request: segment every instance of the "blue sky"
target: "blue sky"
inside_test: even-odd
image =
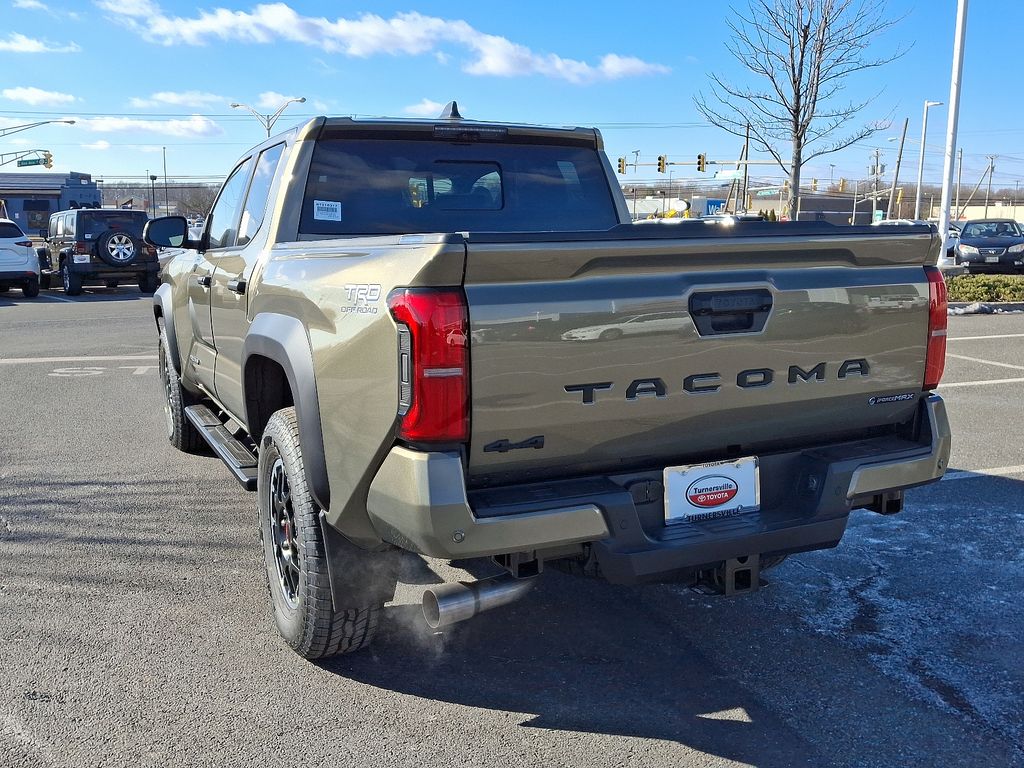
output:
[[[588,2],[361,2],[213,0],[200,4],[171,0],[0,0],[6,22],[0,36],[0,127],[68,116],[77,124],[45,126],[1,139],[4,153],[35,147],[54,152],[54,171],[79,170],[112,180],[161,172],[164,146],[170,178],[223,176],[237,156],[266,135],[256,119],[227,105],[237,100],[270,112],[285,98],[303,96],[307,103],[291,105],[278,123],[278,130],[315,114],[434,115],[442,103],[457,98],[467,118],[599,126],[611,158],[641,150],[641,163],[666,153],[670,160],[692,161],[699,151],[718,161],[737,157],[741,141],[706,123],[693,106],[692,95],[706,86],[709,71],[741,83],[746,76],[725,51],[727,5]],[[805,177],[866,178],[869,153],[880,146],[891,171],[901,121],[911,118],[901,180],[912,179],[917,164],[923,100],[948,101],[956,0],[889,0],[890,15],[906,17],[877,43],[878,54],[912,42],[909,52],[897,62],[849,80],[849,98],[875,97],[858,122],[892,121],[893,126],[839,154],[820,157],[804,170]],[[987,165],[986,154],[997,154],[995,185],[1011,187],[1024,177],[1024,92],[1018,78],[1024,3],[1006,0],[974,0],[969,15],[960,127],[965,185],[974,183]],[[945,106],[931,109],[924,179],[939,181],[947,112]],[[674,176],[704,178],[692,167],[678,169]],[[641,169],[635,178],[658,179],[653,168]]]

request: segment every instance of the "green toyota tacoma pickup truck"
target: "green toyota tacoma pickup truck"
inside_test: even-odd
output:
[[[939,480],[949,457],[950,429],[937,388],[945,355],[946,293],[935,263],[942,245],[931,226],[837,227],[822,223],[632,223],[598,131],[474,122],[451,109],[438,120],[318,118],[253,148],[230,172],[196,242],[182,217],[157,218],[146,226],[148,244],[184,249],[166,265],[154,302],[169,441],[183,451],[212,450],[247,489],[256,491],[273,613],[284,640],[308,659],[358,650],[373,640],[383,604],[393,598],[401,550],[441,559],[492,558],[505,572],[498,578],[433,587],[423,597],[430,626],[443,626],[520,597],[548,565],[625,584],[672,580],[727,594],[755,591],[764,571],[792,553],[837,546],[853,509],[892,515],[902,509],[904,489]]]

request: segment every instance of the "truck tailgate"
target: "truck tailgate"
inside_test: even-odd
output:
[[[803,445],[869,433],[912,418],[920,398],[925,365],[929,292],[923,264],[934,261],[937,241],[931,234],[891,235],[853,233],[835,235],[576,240],[485,238],[469,240],[465,284],[470,316],[471,408],[470,482],[476,484],[521,479],[754,455],[801,441]]]

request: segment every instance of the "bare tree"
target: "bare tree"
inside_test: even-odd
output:
[[[217,185],[189,185],[178,190],[177,208],[179,213],[188,217],[205,217],[211,208],[218,190]]]
[[[872,100],[846,101],[840,98],[847,76],[882,66],[904,55],[905,49],[880,58],[868,54],[873,41],[900,19],[886,19],[884,0],[748,0],[747,13],[733,9],[738,19],[728,22],[734,37],[725,45],[734,58],[759,80],[767,82],[760,87],[738,86],[711,72],[711,97],[699,92],[694,98],[695,105],[709,122],[737,136],[745,136],[749,130],[753,145],[770,154],[789,176],[789,209],[794,220],[798,209],[802,166],[812,158],[844,149],[885,127],[877,123],[847,131],[850,120]],[[787,143],[792,147],[787,159],[781,147]]]

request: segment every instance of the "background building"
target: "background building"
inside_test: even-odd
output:
[[[0,214],[17,222],[28,235],[38,235],[39,231],[47,228],[49,215],[54,212],[76,207],[100,207],[102,194],[90,174],[71,172],[66,174],[52,173],[18,173],[0,174]]]

